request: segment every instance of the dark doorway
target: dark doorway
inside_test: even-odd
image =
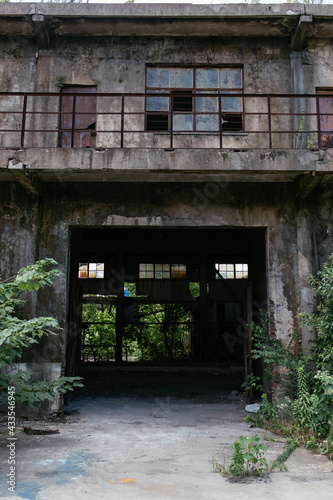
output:
[[[78,375],[83,365],[138,364],[165,366],[217,366],[242,370],[245,374],[252,369],[249,363],[249,330],[246,326],[251,322],[253,310],[266,306],[266,274],[265,229],[167,228],[162,229],[136,228],[72,228],[71,235],[70,303],[68,319],[67,375]]]

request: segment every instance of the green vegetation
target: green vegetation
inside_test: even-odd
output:
[[[229,468],[223,451],[222,458],[217,459],[213,454],[212,457],[212,462],[213,470],[222,474],[225,475],[229,472],[234,476],[242,476],[257,475],[262,476],[269,466],[268,462],[264,456],[269,447],[262,443],[259,435],[256,434],[249,437],[241,436],[234,443],[231,447],[233,451]]]
[[[0,395],[7,397],[9,387],[15,387],[15,395],[16,399],[30,406],[37,402],[47,400],[53,400],[57,392],[63,393],[77,386],[82,386],[80,377],[61,377],[51,382],[43,382],[30,383],[32,373],[20,370],[15,370],[15,365],[22,357],[24,350],[38,343],[41,338],[46,335],[55,335],[60,329],[59,325],[53,317],[38,317],[27,319],[22,312],[26,300],[21,299],[21,293],[35,293],[46,286],[51,286],[53,278],[61,274],[59,270],[50,267],[57,263],[52,259],[46,259],[21,269],[15,278],[0,283],[0,368],[2,372],[0,376]]]
[[[299,339],[294,332],[288,346],[284,346],[280,340],[270,338],[268,324],[268,313],[261,311],[260,324],[250,324],[253,332],[254,346],[252,353],[254,359],[262,358],[267,366],[266,373],[273,383],[274,391],[274,400],[273,404],[268,401],[267,395],[263,394],[263,404],[257,416],[249,416],[245,420],[253,426],[264,427],[287,437],[285,452],[275,465],[281,467],[282,462],[299,443],[303,444],[308,448],[333,456],[333,300],[333,254],[328,261],[316,276],[309,275],[309,281],[312,286],[314,295],[320,297],[320,302],[315,312],[311,314],[301,314],[301,321],[314,330],[315,334],[311,355],[306,356],[299,350]]]
[[[191,327],[189,312],[186,307],[176,304],[143,304],[133,306],[125,306],[125,326],[123,338],[123,360],[156,362],[185,360],[189,354]],[[83,308],[83,327],[81,357],[83,361],[108,361],[115,359],[116,329],[116,310],[115,305],[85,304]],[[135,283],[126,283],[127,292],[131,298],[136,296]],[[127,313],[131,317],[126,324]]]

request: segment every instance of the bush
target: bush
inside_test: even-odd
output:
[[[15,371],[15,365],[23,355],[23,350],[36,344],[45,335],[56,335],[56,332],[61,330],[57,321],[51,317],[39,317],[27,319],[21,316],[19,312],[26,301],[20,298],[22,292],[30,292],[41,289],[46,286],[51,286],[53,278],[62,275],[60,271],[51,267],[57,264],[53,259],[48,258],[21,269],[15,278],[0,283],[0,370],[8,372],[0,374],[0,395],[7,397],[9,389],[11,393],[15,387],[15,396],[17,400],[31,406],[38,401],[53,400],[58,392],[63,393],[78,386],[82,388],[81,377],[61,377],[49,383],[43,381],[35,383],[29,383],[32,373],[20,370]]]

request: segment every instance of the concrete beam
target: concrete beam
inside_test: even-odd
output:
[[[297,25],[292,35],[291,43],[289,48],[294,51],[299,51],[303,50],[309,31],[309,28],[311,28],[313,20],[313,15],[301,15]]]
[[[310,173],[304,174],[300,176],[296,179],[296,197],[300,199],[304,199],[308,197],[321,180],[321,177],[317,175],[315,171],[313,171]]]
[[[28,165],[29,174],[35,173],[42,182],[181,182],[209,182],[213,181],[234,182],[294,182],[296,178],[303,174],[309,175],[316,169],[318,177],[332,172],[331,166],[325,166],[319,160],[320,152],[305,150],[251,150],[243,151],[199,149],[166,151],[162,149],[116,149],[102,150],[61,148],[55,149],[30,148],[26,150],[15,151],[0,149],[0,166],[15,158],[17,164]],[[320,172],[316,166],[320,164]]]
[[[45,18],[45,16],[41,14],[33,14],[32,17],[32,22],[35,28],[35,31],[38,44],[40,49],[43,50],[49,50],[50,48],[50,37],[48,29]]]
[[[32,181],[26,169],[25,165],[21,162],[16,163],[11,159],[8,163],[8,168],[20,184],[27,192],[33,196],[38,196],[39,192],[36,186],[36,183]]]

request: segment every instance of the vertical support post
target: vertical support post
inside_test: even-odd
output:
[[[271,115],[271,100],[269,94],[267,97],[268,116],[268,120],[269,138],[269,147],[271,150],[272,146],[272,132]]]
[[[116,335],[115,358],[115,362],[122,363],[122,345],[124,333],[124,291],[123,254],[118,254],[117,263],[117,291],[116,314]]]
[[[76,105],[76,95],[74,92],[73,96],[73,100],[72,117],[72,121],[71,138],[71,148],[75,147],[74,146],[74,139],[75,123]]]
[[[124,146],[124,112],[125,108],[124,99],[125,99],[124,95],[122,95],[121,108],[121,142],[120,147],[123,148]]]
[[[23,102],[22,119],[21,138],[21,147],[24,147],[25,132],[26,126],[26,120],[27,102],[27,98],[28,98],[27,94],[24,94]]]
[[[169,97],[170,103],[170,107],[169,105],[170,111],[170,149],[173,149],[173,99],[171,93]]]
[[[245,374],[250,376],[253,372],[252,345],[252,332],[251,328],[247,326],[247,333],[245,353],[246,353],[245,360]],[[249,282],[245,290],[244,311],[244,315],[245,325],[249,325],[252,320],[252,282]],[[247,399],[249,403],[253,403],[253,390],[251,387],[247,392]]]
[[[319,96],[317,93],[316,98],[316,108],[317,122],[318,144],[318,148],[321,149],[322,145],[321,135],[321,131],[320,114],[320,107]]]
[[[223,149],[223,138],[222,131],[223,133],[222,120],[222,99],[220,95],[218,95],[218,111],[219,129],[219,133],[220,149]]]
[[[208,316],[207,311],[207,281],[208,283],[207,274],[207,254],[201,254],[200,259],[200,295],[199,318],[199,353],[200,361],[207,361],[208,341],[207,343],[208,338],[209,328],[207,324],[207,320]]]

